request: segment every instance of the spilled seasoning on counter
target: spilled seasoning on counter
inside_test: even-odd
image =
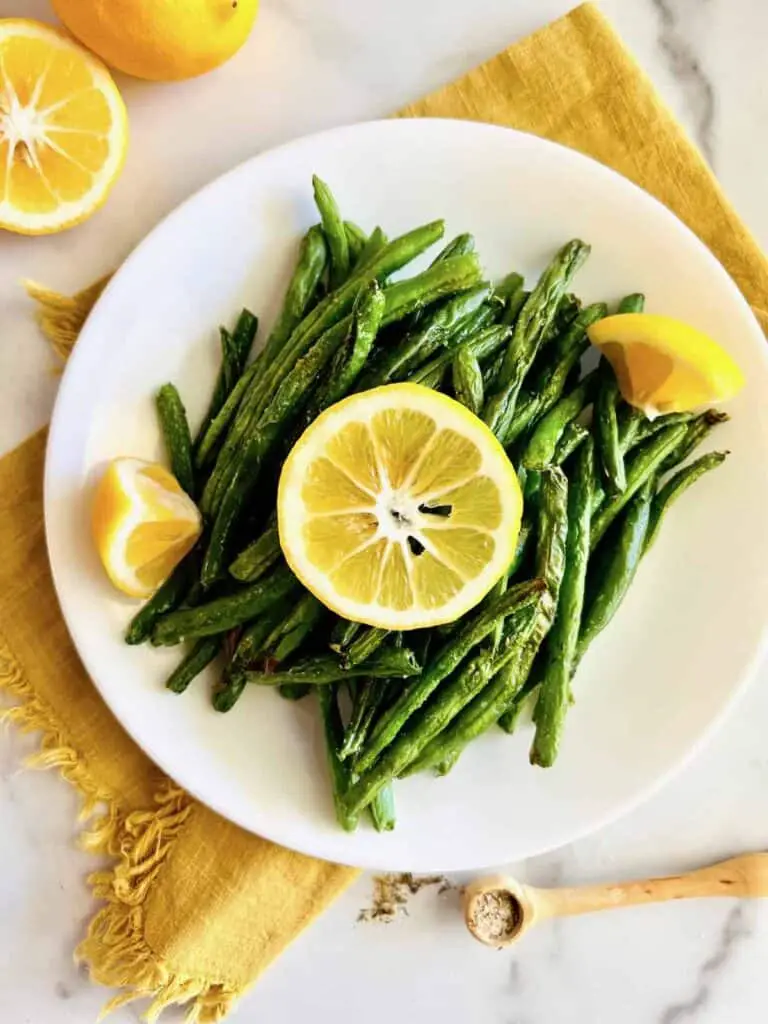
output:
[[[415,876],[409,872],[379,876],[373,878],[374,886],[371,906],[360,910],[357,921],[366,922],[390,923],[400,914],[408,915],[408,903],[411,897],[428,887],[438,886],[438,895],[456,888],[446,877],[441,875]]]

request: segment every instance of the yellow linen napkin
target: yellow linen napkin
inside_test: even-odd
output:
[[[357,873],[296,854],[241,831],[187,796],[148,761],[106,709],[80,665],[61,619],[49,574],[42,528],[42,476],[44,435],[39,434],[0,461],[0,683],[19,703],[9,714],[22,728],[42,730],[43,740],[36,764],[58,768],[85,796],[84,814],[92,818],[83,839],[87,849],[112,856],[111,867],[92,876],[93,894],[104,902],[78,951],[97,981],[122,990],[112,1005],[143,996],[153,997],[150,1020],[173,1002],[189,1002],[189,1019],[203,1023],[221,1020],[233,1002],[296,935]],[[522,128],[578,148],[623,172],[672,208],[722,260],[758,313],[768,307],[768,264],[727,203],[711,173],[597,10],[588,4],[503,53],[450,86],[404,110],[403,115],[471,118]],[[60,353],[66,355],[102,285],[101,281],[71,300],[39,289],[41,322]],[[107,810],[93,818],[100,804]]]

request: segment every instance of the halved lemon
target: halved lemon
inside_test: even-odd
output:
[[[27,19],[0,19],[0,227],[24,234],[52,233],[81,222],[102,204],[123,166],[128,135],[125,106],[108,71],[99,60],[73,40],[47,25]]]
[[[135,597],[147,597],[154,593],[193,546],[201,533],[202,523],[198,509],[170,472],[160,465],[133,458],[117,458],[109,464],[97,487],[92,508],[92,529],[95,542],[104,567],[112,583],[122,592]]]
[[[282,550],[293,572],[320,601],[344,618],[388,629],[407,630],[453,621],[477,604],[503,574],[513,558],[523,508],[517,477],[501,445],[481,421],[453,399],[416,384],[396,384],[350,396],[322,414],[301,436],[285,462],[278,487],[278,525]]]
[[[708,335],[677,319],[660,315],[637,313],[611,316],[595,323],[588,330],[589,339],[613,366],[623,398],[630,404],[643,410],[650,418],[663,413],[690,411],[706,404],[724,401],[734,396],[744,386],[744,377],[738,366],[726,351]]]

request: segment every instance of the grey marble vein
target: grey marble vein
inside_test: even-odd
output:
[[[668,1006],[663,1010],[659,1019],[659,1024],[680,1024],[684,1021],[698,1019],[700,1011],[706,1007],[710,999],[713,984],[722,970],[732,958],[739,943],[751,935],[752,930],[746,920],[746,908],[744,903],[739,903],[727,915],[719,936],[717,946],[712,954],[703,964],[699,970],[695,990],[687,1000]]]
[[[658,44],[672,71],[684,90],[695,128],[696,140],[709,164],[714,168],[716,94],[714,86],[693,46],[690,29],[694,17],[699,16],[711,0],[696,0],[693,12],[685,0],[652,0],[660,23]]]
[[[62,981],[58,981],[55,986],[54,990],[57,997],[63,1000],[68,1000],[72,998],[72,990]]]

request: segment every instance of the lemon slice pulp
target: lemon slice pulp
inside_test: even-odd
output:
[[[622,395],[627,402],[644,411],[650,417],[671,412],[686,412],[707,404],[724,401],[734,396],[744,385],[744,375],[729,354],[709,336],[685,323],[670,317],[652,314],[638,313],[611,316],[595,323],[588,330],[589,338],[611,364],[616,374]]]
[[[327,606],[345,618],[388,629],[415,629],[452,621],[476,605],[506,570],[513,558],[523,506],[516,474],[500,444],[481,421],[453,399],[416,384],[395,384],[351,396],[322,414],[302,435],[284,464],[278,490],[278,522],[281,545],[287,561],[302,583]]]
[[[170,473],[163,466],[133,458],[117,458],[109,464],[97,487],[92,508],[92,530],[97,549],[110,580],[122,592],[135,597],[148,597],[162,584],[199,537],[202,526],[200,513],[193,502]]]
[[[54,232],[81,222],[102,204],[123,166],[128,134],[125,106],[105,65],[77,43],[51,27],[27,19],[0,19],[0,227],[21,233],[34,234]]]

